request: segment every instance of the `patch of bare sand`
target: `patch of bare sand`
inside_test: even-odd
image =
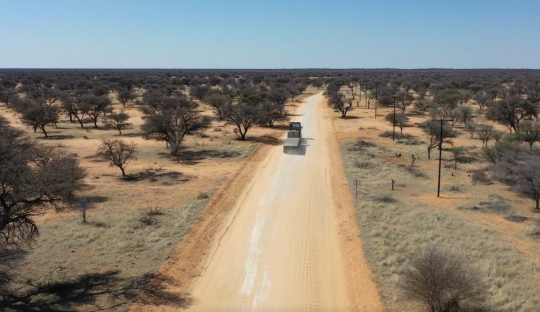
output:
[[[354,311],[381,311],[383,310],[377,287],[373,280],[373,277],[363,251],[363,244],[360,238],[360,230],[356,218],[356,213],[348,182],[343,170],[342,158],[340,152],[339,143],[340,135],[335,131],[336,127],[335,122],[335,114],[331,109],[327,107],[327,103],[324,99],[321,104],[325,106],[324,113],[324,117],[327,123],[331,125],[331,134],[328,141],[330,154],[330,162],[332,166],[331,173],[331,184],[335,202],[336,214],[339,224],[339,234],[345,270],[348,275],[348,294]]]

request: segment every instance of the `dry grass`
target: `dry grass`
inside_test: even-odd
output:
[[[475,269],[480,273],[487,286],[487,311],[538,311],[540,300],[537,295],[540,291],[539,281],[540,271],[538,265],[520,251],[497,229],[488,224],[475,222],[476,213],[458,210],[452,207],[441,206],[431,194],[436,190],[436,174],[425,159],[416,162],[414,167],[410,168],[408,160],[392,157],[392,153],[374,146],[358,149],[356,141],[344,140],[340,143],[346,173],[351,182],[351,189],[354,190],[354,181],[358,179],[358,199],[355,203],[357,211],[357,217],[367,258],[376,277],[385,306],[388,311],[420,311],[421,307],[405,300],[397,285],[410,259],[432,245],[459,254]],[[494,218],[509,214],[512,210],[509,203],[500,197],[496,198],[487,194],[480,196],[471,189],[471,182],[460,172],[460,179],[452,180],[447,172],[444,177],[443,192],[449,198],[438,201],[462,203],[464,207],[475,205],[485,208],[488,213],[495,212]],[[460,200],[453,201],[449,196],[452,185]],[[396,191],[390,191],[391,179],[396,179]],[[405,156],[416,152],[412,148],[402,151]],[[535,230],[529,230],[530,236],[534,235]],[[491,187],[483,185],[477,187]]]
[[[78,214],[55,218],[40,225],[41,236],[33,250],[25,259],[24,265],[14,285],[18,299],[9,304],[14,308],[19,304],[27,308],[32,307],[47,310],[95,310],[99,309],[126,310],[131,302],[157,269],[169,256],[195,219],[205,206],[212,194],[211,192],[206,198],[187,200],[171,206],[158,209],[154,207],[142,207],[135,209],[128,207],[104,205],[99,209],[92,211],[87,223],[83,224]],[[95,283],[89,283],[89,276]]]

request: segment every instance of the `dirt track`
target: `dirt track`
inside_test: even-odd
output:
[[[338,232],[338,220],[335,214],[327,136],[330,129],[329,120],[324,120],[321,111],[322,96],[318,94],[307,99],[306,103],[296,111],[303,126],[303,139],[299,155],[285,155],[280,146],[273,148],[254,178],[244,190],[229,216],[223,231],[216,239],[214,249],[208,258],[204,271],[192,289],[191,296],[193,300],[190,310],[198,311],[283,310],[338,311],[355,308],[356,303],[351,303],[344,260],[340,248],[341,243]],[[371,301],[375,298],[365,298]]]

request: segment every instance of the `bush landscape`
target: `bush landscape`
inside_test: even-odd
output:
[[[75,178],[67,182],[58,177],[41,183],[48,186],[71,184],[65,193],[52,190],[38,195],[23,192],[26,202],[41,197],[40,205],[32,208],[22,201],[13,205],[28,209],[28,223],[40,231],[28,231],[20,222],[2,221],[0,232],[15,239],[2,240],[1,288],[3,310],[128,310],[162,265],[215,196],[249,161],[260,146],[279,146],[284,132],[303,97],[322,91],[332,120],[351,194],[367,260],[375,278],[386,311],[418,311],[423,306],[432,311],[450,311],[455,307],[493,311],[537,311],[540,306],[539,214],[540,188],[538,105],[540,101],[540,70],[299,70],[0,70],[0,112],[2,129],[14,129],[32,148],[24,162],[26,170],[40,170],[58,158],[72,165],[70,172],[51,165],[51,171]],[[474,296],[452,297],[434,307],[411,295],[410,281],[426,258],[444,262],[446,254],[461,274],[474,274]],[[164,305],[188,306],[191,298],[155,292]],[[8,161],[0,164],[0,180],[7,176]],[[441,161],[441,197],[437,196],[439,161]],[[3,139],[2,151],[9,151],[15,144]],[[2,216],[12,208],[2,203]]]

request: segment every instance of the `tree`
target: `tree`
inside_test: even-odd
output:
[[[469,120],[469,121],[465,123],[465,129],[468,133],[469,132],[471,140],[473,138],[474,134],[476,131],[477,127],[476,123],[475,123],[471,120]]]
[[[104,85],[93,87],[91,91],[92,95],[96,96],[97,97],[101,97],[105,96],[109,94],[110,90],[107,86]]]
[[[481,93],[479,94],[477,94],[475,98],[477,103],[478,103],[480,109],[479,110],[481,114],[484,111],[487,104],[490,100],[491,99],[489,95]]]
[[[271,101],[281,105],[284,105],[289,97],[289,93],[284,89],[281,88],[271,89],[268,95],[268,99]]]
[[[258,123],[260,116],[260,109],[252,106],[244,105],[231,105],[227,107],[224,119],[227,121],[227,124],[234,125],[238,131],[241,140],[245,140],[248,130],[253,126]]]
[[[485,124],[480,124],[476,125],[476,132],[481,140],[482,140],[483,146],[482,144],[483,147],[487,146],[488,142],[493,134],[494,130],[493,126]]]
[[[467,106],[463,107],[460,107],[458,111],[458,117],[459,121],[463,123],[465,126],[471,120],[474,114],[472,108],[471,108]]]
[[[495,102],[487,111],[486,116],[489,119],[500,123],[508,128],[511,133],[513,129],[516,134],[519,130],[519,124],[521,120],[538,116],[538,106],[527,101],[517,96],[510,96],[508,99]]]
[[[260,92],[255,90],[251,88],[249,88],[242,91],[238,99],[238,103],[241,104],[245,105],[256,106],[260,104],[265,101],[266,97],[266,93]]]
[[[66,202],[73,198],[74,193],[83,186],[82,181],[85,176],[84,170],[80,167],[76,156],[55,148],[39,146],[25,136],[23,132],[10,127],[4,118],[0,117],[0,177],[0,247],[5,248],[17,247],[29,243],[39,235],[39,231],[32,217],[43,213],[42,208],[55,203]]]
[[[295,97],[301,94],[302,92],[295,86],[288,86],[286,89],[286,90],[289,94],[289,96],[291,100],[291,102],[293,102]]]
[[[332,92],[327,93],[328,100],[328,104],[332,109],[337,110],[341,113],[341,117],[346,119],[346,115],[348,111],[352,109],[353,100],[352,99],[348,100],[345,99],[345,95],[341,92],[336,92],[330,91]]]
[[[527,196],[535,201],[535,209],[538,210],[540,209],[540,158],[536,155],[530,155],[523,160],[519,162],[512,168],[516,181],[513,189]]]
[[[528,120],[522,122],[520,128],[519,133],[519,137],[529,144],[530,149],[532,150],[533,146],[533,144],[539,140],[540,138],[540,124],[537,122],[535,122]]]
[[[14,98],[16,97],[16,93],[14,91],[5,89],[0,91],[0,103],[4,103],[5,105],[9,107],[9,104],[13,102]]]
[[[449,115],[451,111],[457,108],[460,99],[460,95],[457,90],[450,89],[446,89],[438,92],[433,98],[434,102],[437,103],[442,110],[442,117],[444,118]]]
[[[394,125],[394,121],[395,121],[395,125],[399,127],[400,128],[400,132],[402,135],[402,131],[405,126],[407,121],[409,120],[408,116],[402,113],[396,113],[394,118],[394,113],[390,113],[385,116],[385,120],[389,122]]]
[[[35,106],[24,111],[22,117],[24,123],[33,127],[35,133],[38,128],[43,132],[45,137],[48,137],[45,127],[49,125],[54,125],[58,122],[59,118],[59,112],[57,108],[53,106]]]
[[[232,100],[228,95],[224,95],[217,93],[209,93],[205,98],[205,102],[209,104],[214,110],[214,113],[218,115],[219,119],[222,120],[224,114],[224,110],[228,105],[232,104]]]
[[[118,167],[121,171],[124,178],[126,176],[125,171],[125,165],[128,160],[132,159],[136,159],[137,145],[133,142],[127,143],[120,139],[114,139],[110,140],[103,140],[101,145],[98,150],[98,154],[105,160],[110,162],[110,167],[114,166]]]
[[[266,102],[261,105],[259,112],[261,114],[258,118],[258,125],[265,125],[271,127],[273,127],[276,122],[285,122],[289,120],[289,118],[286,113],[284,105],[280,105],[275,103],[270,102]]]
[[[448,138],[452,138],[456,136],[452,129],[443,124],[442,131],[441,130],[440,123],[436,121],[429,121],[424,124],[426,133],[430,136],[430,141],[427,146],[428,154],[428,159],[430,159],[430,153],[432,149],[438,147],[441,141],[441,135],[443,140]]]
[[[70,93],[62,93],[60,96],[60,102],[62,107],[65,111],[71,123],[72,121],[73,123],[73,116],[77,114],[78,106],[78,98],[69,94]]]
[[[122,130],[132,125],[131,124],[131,123],[126,122],[130,119],[129,115],[123,112],[119,112],[121,113],[113,113],[109,114],[106,118],[106,124],[112,127],[113,127],[119,131],[119,135],[122,135],[121,129]]]
[[[471,98],[472,94],[469,90],[463,89],[462,89],[459,91],[460,95],[460,106],[463,106],[463,104],[467,104],[467,103]]]
[[[109,97],[105,96],[91,96],[85,98],[82,106],[81,111],[85,112],[90,118],[93,122],[94,128],[98,128],[97,124],[100,114],[104,114],[111,105],[111,101]]]
[[[209,92],[210,88],[210,86],[206,85],[197,85],[192,87],[191,86],[189,94],[197,99],[202,101],[205,97],[208,92]]]
[[[401,91],[396,94],[396,102],[401,111],[402,114],[405,114],[405,111],[407,107],[411,105],[414,99],[414,98],[410,93]]]
[[[480,279],[471,269],[467,268],[459,258],[450,254],[441,252],[435,248],[431,248],[412,261],[410,268],[407,269],[403,275],[401,287],[406,295],[413,300],[422,303],[431,312],[446,312],[455,311],[465,302],[476,304],[483,299],[482,283]]]
[[[200,115],[200,112],[196,110],[198,104],[190,101],[185,97],[175,98],[177,97],[158,97],[151,100],[147,106],[140,108],[144,115],[144,122],[140,129],[145,133],[145,138],[161,141],[165,141],[170,148],[172,156],[178,156],[179,150],[185,136],[207,129],[210,122],[209,117]]]
[[[126,89],[122,89],[118,91],[117,98],[118,100],[123,106],[125,108],[127,103],[136,99],[136,95],[132,92],[129,90]]]
[[[457,170],[457,165],[458,161],[460,161],[465,151],[465,148],[463,147],[453,147],[451,148],[450,149],[450,153],[451,151],[454,161],[454,170]]]

